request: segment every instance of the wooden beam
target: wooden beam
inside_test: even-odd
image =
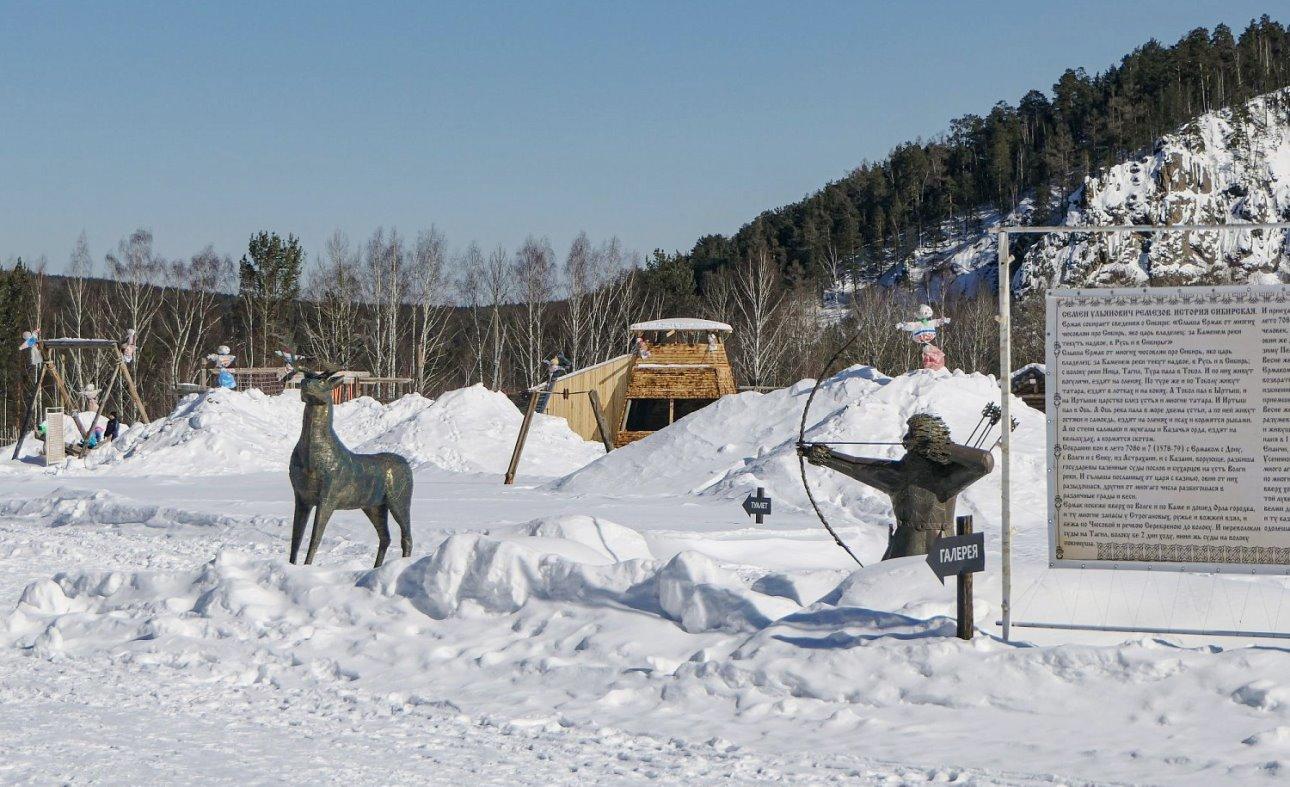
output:
[[[606,416],[602,408],[600,399],[597,392],[594,388],[588,391],[588,395],[597,424],[598,430],[607,453],[613,450],[613,436],[609,429]]]
[[[33,422],[46,369],[43,363],[38,366],[36,377],[36,381],[29,407],[23,416],[17,441],[11,458],[16,461],[19,457],[19,453],[25,439],[27,432],[34,428]]]
[[[117,351],[120,370],[129,390],[138,413],[142,421],[146,423],[150,420],[136,387],[133,377],[118,347]]]
[[[66,386],[65,382],[57,370],[53,360],[51,351],[50,357],[46,361],[47,367],[55,382],[56,388],[64,402],[64,406],[72,418],[83,441],[88,441],[88,435],[83,424],[81,424],[79,417],[79,409]]]
[[[957,575],[957,635],[959,639],[972,640],[974,631],[973,596],[973,574],[964,572]],[[971,515],[957,516],[958,535],[970,535],[973,531],[973,519]]]
[[[522,452],[540,394],[530,393],[528,405],[524,416],[506,475],[503,483],[509,485],[513,484]]]

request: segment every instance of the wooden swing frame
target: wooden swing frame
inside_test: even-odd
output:
[[[96,427],[99,416],[108,402],[118,376],[123,380],[140,418],[145,422],[149,420],[147,412],[140,396],[133,376],[118,343],[110,339],[60,338],[39,341],[37,345],[43,359],[36,380],[29,406],[23,416],[12,459],[17,460],[28,432],[33,428],[36,408],[46,376],[52,379],[57,396],[63,404],[66,412],[70,413],[82,440],[86,442]],[[57,350],[88,350],[109,351],[115,355],[116,363],[108,383],[103,392],[103,397],[88,429],[82,424],[78,415],[80,411],[56,362]]]

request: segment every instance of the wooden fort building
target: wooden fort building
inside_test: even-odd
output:
[[[607,451],[639,440],[716,401],[721,396],[738,392],[724,342],[733,329],[725,323],[693,318],[671,318],[631,324],[627,340],[632,351],[558,378],[552,387],[545,383],[529,389],[529,407],[506,480],[512,481],[533,411],[566,418],[570,428],[585,439],[604,441]]]

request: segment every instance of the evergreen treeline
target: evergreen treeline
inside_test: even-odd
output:
[[[1048,223],[1085,176],[1152,145],[1159,136],[1206,111],[1226,107],[1290,84],[1290,37],[1285,26],[1264,16],[1236,36],[1226,25],[1194,29],[1171,47],[1152,40],[1123,58],[1120,64],[1092,77],[1082,69],[1067,70],[1052,87],[1051,96],[1033,89],[1015,105],[1000,101],[985,115],[971,114],[952,120],[948,132],[930,140],[901,143],[882,161],[866,163],[802,201],[763,213],[732,236],[712,235],[701,237],[690,252],[673,256],[701,274],[765,249],[789,278],[806,276],[819,281],[872,277],[922,244],[978,230],[985,210],[1009,212],[1025,197],[1036,197],[1030,223]]]

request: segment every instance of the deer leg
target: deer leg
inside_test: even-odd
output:
[[[384,558],[390,542],[390,535],[388,521],[388,508],[384,505],[380,505],[362,509],[372,523],[378,536],[378,548],[374,567],[379,568],[383,564]]]
[[[304,563],[309,566],[313,563],[317,549],[320,543],[329,519],[334,510],[333,506],[325,500],[316,507],[313,527],[310,538],[308,549]]]
[[[389,501],[386,506],[400,528],[402,557],[411,557],[412,539],[410,517],[410,499],[401,499],[397,501]]]
[[[297,496],[295,500],[294,516],[293,520],[290,553],[290,563],[296,564],[298,553],[308,521],[311,506],[303,501]]]

